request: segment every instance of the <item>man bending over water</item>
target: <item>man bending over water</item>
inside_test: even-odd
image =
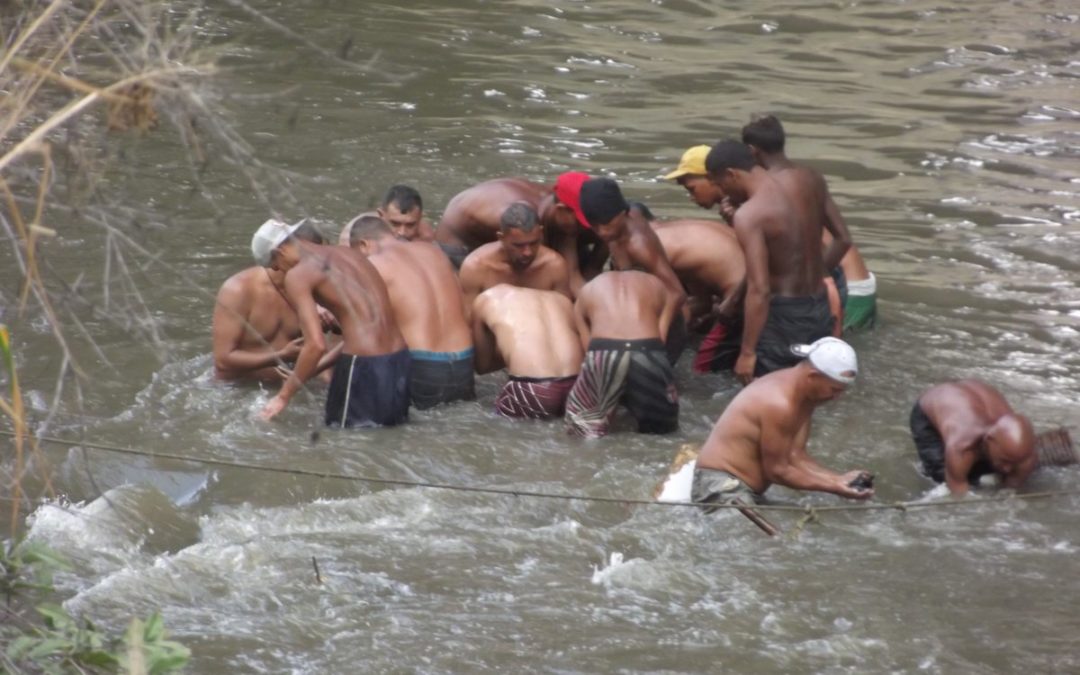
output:
[[[827,337],[797,349],[807,357],[795,366],[761,377],[739,392],[719,418],[698,457],[693,480],[692,501],[709,503],[756,502],[773,482],[794,489],[827,492],[854,499],[867,499],[873,495],[869,473],[859,470],[838,474],[819,465],[808,453],[806,447],[810,435],[812,414],[816,407],[839,396],[857,376],[857,361],[854,349],[839,339]]]
[[[376,269],[363,256],[344,247],[319,245],[293,237],[298,225],[289,226],[273,220],[263,224],[253,236],[252,250],[256,263],[284,273],[284,292],[297,312],[304,341],[294,369],[278,393],[264,406],[261,416],[268,420],[280,413],[306,381],[316,373],[320,359],[327,351],[315,303],[323,305],[335,316],[342,330],[343,352],[336,362],[326,404],[326,425],[347,427],[393,425],[406,421],[409,402],[408,384],[410,357],[404,340],[396,324],[385,285]]]
[[[606,435],[618,405],[624,403],[638,423],[638,430],[643,433],[667,433],[677,429],[679,406],[673,368],[667,357],[664,339],[678,310],[678,304],[658,278],[650,274],[636,271],[604,273],[584,286],[575,304],[575,314],[582,343],[587,349],[578,379],[571,392],[567,403],[566,422],[568,430],[577,435],[594,438]]]
[[[482,374],[506,367],[510,377],[496,399],[496,411],[505,416],[544,419],[562,416],[566,399],[581,366],[582,349],[574,323],[571,301],[564,295],[556,292],[522,288],[501,284],[485,291],[476,298],[472,315],[477,372]]]
[[[938,483],[944,482],[953,495],[963,495],[969,490],[969,483],[976,483],[983,474],[998,474],[1004,487],[1018,488],[1037,466],[1037,455],[1034,448],[1035,435],[1030,420],[1025,416],[1015,413],[1001,393],[985,382],[970,379],[940,384],[930,388],[917,399],[910,417],[910,427],[925,474]]]
[[[375,267],[386,284],[395,320],[409,348],[412,361],[410,371],[410,395],[413,407],[426,410],[440,403],[475,399],[472,331],[466,319],[461,288],[451,263],[434,243],[397,240],[388,224],[379,217],[364,216],[351,223],[351,247],[364,255]]]

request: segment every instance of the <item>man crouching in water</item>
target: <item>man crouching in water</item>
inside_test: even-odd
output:
[[[807,453],[806,446],[810,433],[812,413],[817,406],[838,397],[857,376],[857,361],[854,349],[839,339],[825,336],[812,344],[794,347],[795,353],[807,357],[793,367],[779,370],[755,380],[735,397],[718,420],[698,457],[691,493],[692,501],[707,503],[757,503],[769,486],[775,483],[794,489],[827,492],[854,499],[867,499],[873,495],[872,476],[867,472],[858,470],[837,474],[821,466]]]
[[[296,310],[304,340],[292,374],[260,413],[266,421],[280,413],[303,384],[315,374],[319,360],[327,349],[315,303],[327,308],[339,322],[343,339],[343,352],[336,362],[326,404],[326,424],[330,426],[361,427],[398,424],[406,420],[408,410],[410,356],[394,318],[385,284],[374,266],[358,253],[343,247],[320,245],[297,239],[293,234],[300,224],[289,226],[273,219],[263,224],[253,236],[252,249],[256,264],[284,272],[284,291]]]

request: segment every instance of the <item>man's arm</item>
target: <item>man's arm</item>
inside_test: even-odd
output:
[[[591,339],[591,330],[588,318],[587,302],[589,293],[582,293],[578,297],[574,304],[574,313],[575,323],[584,352],[588,350],[588,345]]]
[[[629,260],[660,279],[676,306],[680,310],[686,299],[686,293],[682,283],[674,272],[659,240],[650,229],[649,235],[640,233],[632,237],[627,250]]]
[[[483,269],[477,260],[466,258],[461,267],[459,274],[459,280],[463,295],[465,314],[467,322],[472,315],[473,306],[478,295],[483,292]]]
[[[558,292],[562,294],[572,301],[575,299],[571,289],[569,268],[564,257],[553,251],[554,255],[550,255],[548,266],[551,281],[550,290]]]
[[[1020,488],[1030,475],[1038,466],[1037,455],[1034,449],[1031,454],[1024,460],[1016,465],[1010,473],[1003,476],[1002,486],[1006,488]]]
[[[854,471],[842,475],[834,473],[821,466],[809,456],[804,447],[809,436],[810,418],[793,434],[789,435],[783,425],[770,422],[767,409],[762,411],[761,436],[761,458],[763,472],[767,480],[794,489],[826,492],[853,499],[867,499],[873,495],[873,490],[858,490],[847,486],[862,471]],[[778,415],[788,416],[790,411],[779,411]]]
[[[245,300],[245,292],[241,285],[229,280],[222,287],[217,296],[212,321],[212,335],[214,367],[221,374],[236,374],[249,372],[274,365],[286,360],[291,360],[299,353],[302,338],[294,339],[278,350],[268,349],[251,350],[240,348],[246,329],[246,318],[249,309]]]
[[[497,348],[497,344],[494,335],[483,320],[484,313],[483,309],[487,297],[478,302],[472,313],[472,327],[474,347],[474,359],[475,369],[478,374],[485,374],[503,368],[502,360]]]
[[[753,380],[756,363],[756,347],[768,316],[771,289],[768,265],[768,251],[763,232],[755,221],[751,223],[744,212],[736,215],[735,233],[744,253],[746,268],[746,289],[744,303],[744,327],[739,357],[735,365],[734,372],[736,376],[744,385]]]
[[[969,489],[968,476],[975,463],[977,458],[972,446],[977,441],[951,441],[945,438],[945,482],[952,496],[961,496],[966,495]]]
[[[286,380],[278,394],[266,404],[262,412],[263,419],[269,420],[283,410],[294,395],[315,373],[320,359],[326,353],[326,343],[312,290],[322,275],[305,268],[302,263],[287,274],[285,278],[285,291],[291,303],[296,309],[304,341],[291,376]]]
[[[824,226],[832,237],[823,255],[826,272],[830,271],[838,265],[852,245],[852,240],[847,226],[830,194],[826,183],[823,177],[818,175],[820,186],[824,196]]]

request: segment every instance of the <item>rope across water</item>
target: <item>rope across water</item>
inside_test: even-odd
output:
[[[190,456],[164,452],[153,452],[108,444],[39,435],[38,441],[60,445],[149,458],[179,461],[219,467],[252,470],[325,479],[336,479],[373,484],[555,500],[661,507],[724,509],[742,509],[747,505],[675,501],[671,502],[646,499],[600,496],[454,484],[375,477],[337,472],[281,467]],[[753,510],[816,514],[829,512],[898,510],[903,511],[932,508],[953,508],[994,502],[1033,501],[1080,494],[1080,488],[1027,493],[1002,493],[986,496],[971,496],[961,499],[950,498],[935,500],[891,502],[887,503],[822,505],[754,504]],[[15,433],[0,429],[0,435],[14,437]]]

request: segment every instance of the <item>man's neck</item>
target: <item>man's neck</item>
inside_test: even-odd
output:
[[[769,171],[780,170],[792,168],[796,165],[788,158],[784,152],[779,152],[766,155],[762,154],[760,157],[762,166]]]

